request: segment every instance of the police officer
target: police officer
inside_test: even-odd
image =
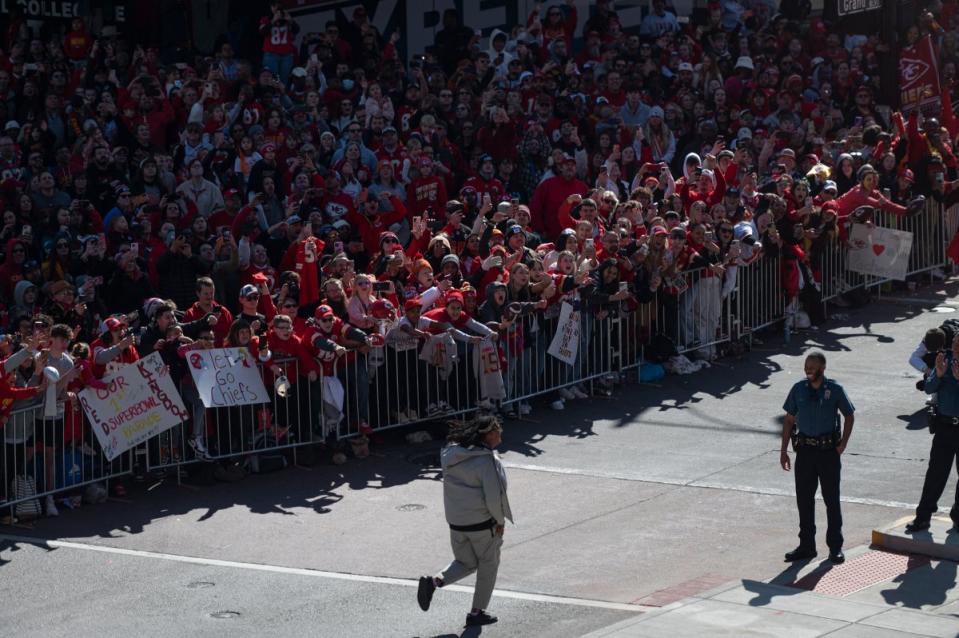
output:
[[[813,558],[817,555],[815,539],[815,496],[818,484],[821,488],[827,512],[827,529],[826,540],[830,551],[829,558],[835,565],[844,562],[840,492],[841,455],[847,446],[854,422],[854,408],[841,385],[825,377],[826,359],[823,353],[814,351],[807,355],[804,366],[806,379],[793,385],[783,407],[786,414],[783,425],[780,463],[785,472],[792,468],[787,448],[791,438],[795,452],[795,472],[796,494],[800,522],[799,547],[784,555],[787,562]],[[839,430],[837,412],[842,414],[844,418],[841,434]]]
[[[934,434],[928,467],[915,519],[905,527],[908,533],[929,529],[932,514],[937,511],[937,503],[946,485],[954,460],[959,452],[959,334],[951,341],[951,352],[940,351],[936,356],[933,370],[929,372],[925,382],[925,392],[936,396],[935,411],[930,420],[930,431]],[[959,529],[959,487],[950,513],[955,528]]]
[[[453,561],[438,575],[420,577],[417,598],[421,609],[428,610],[435,589],[460,580],[473,573],[477,573],[471,612],[466,617],[466,626],[477,626],[495,623],[497,618],[485,612],[492,595],[498,570],[505,523],[505,519],[513,520],[506,492],[506,478],[504,469],[494,450],[502,441],[502,429],[498,419],[490,415],[482,415],[465,424],[452,424],[448,442],[441,452],[441,460],[444,482],[444,503],[454,557]]]

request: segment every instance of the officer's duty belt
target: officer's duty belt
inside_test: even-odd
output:
[[[809,436],[799,433],[793,434],[793,445],[795,449],[806,448],[827,449],[831,449],[835,448],[840,438],[838,431],[830,434],[816,437]]]

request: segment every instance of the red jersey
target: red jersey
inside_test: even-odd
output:
[[[417,178],[410,183],[407,189],[408,212],[410,216],[423,216],[428,208],[433,208],[434,216],[443,213],[448,199],[447,192],[443,180],[436,175]]]
[[[469,187],[475,189],[478,195],[478,201],[482,201],[483,195],[488,193],[494,206],[501,201],[506,191],[502,182],[495,177],[488,179],[483,178],[481,175],[477,174],[464,181],[464,188]]]
[[[285,22],[274,24],[270,17],[263,17],[260,21],[259,31],[263,38],[262,52],[267,53],[271,53],[277,55],[294,55],[296,51],[295,44],[295,38],[299,28],[296,22]]]

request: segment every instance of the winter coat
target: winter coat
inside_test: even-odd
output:
[[[444,501],[446,517],[449,524],[460,526],[480,524],[492,518],[499,525],[504,525],[506,520],[514,521],[507,496],[507,482],[504,468],[495,451],[483,446],[465,447],[459,444],[452,444],[442,448],[441,463],[444,479]]]

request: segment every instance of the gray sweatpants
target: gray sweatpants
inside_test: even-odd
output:
[[[476,581],[472,605],[474,609],[486,610],[490,601],[497,575],[503,538],[492,529],[474,532],[465,532],[450,530],[451,543],[454,559],[438,576],[445,584],[451,584],[476,572]]]

